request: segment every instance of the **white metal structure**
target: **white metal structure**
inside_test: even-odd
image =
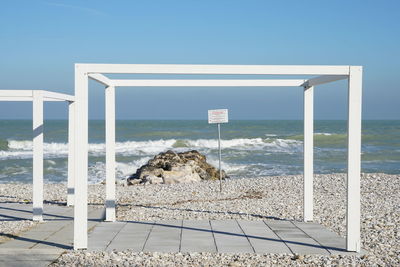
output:
[[[361,143],[361,104],[362,82],[362,66],[303,66],[261,65],[173,65],[163,64],[157,65],[125,64],[75,64],[76,128],[76,167],[75,171],[76,183],[76,199],[74,223],[74,249],[87,249],[87,186],[88,164],[88,78],[93,79],[105,85],[106,118],[106,221],[115,221],[115,87],[121,86],[134,87],[174,87],[179,86],[192,87],[196,86],[203,87],[207,86],[218,87],[246,87],[291,86],[304,88],[304,221],[313,221],[313,91],[315,86],[339,80],[348,79],[348,162],[347,185],[347,243],[346,247],[348,251],[360,251],[360,185]],[[148,80],[135,79],[125,80],[109,78],[103,74],[196,74],[217,75],[221,74],[236,75],[311,75],[317,77],[309,79],[268,79],[216,80],[212,79],[194,80],[168,80],[152,79]]]
[[[74,166],[75,162],[74,157],[74,143],[75,109],[74,96],[49,91],[39,90],[0,90],[0,101],[31,101],[33,104],[33,166],[33,221],[43,221],[43,102],[48,101],[64,101],[68,102],[69,112],[68,137],[69,148],[68,159],[67,205],[72,206],[74,199]]]

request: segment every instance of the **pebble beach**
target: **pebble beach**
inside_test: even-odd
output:
[[[61,256],[52,266],[206,266],[238,266],[283,265],[295,266],[306,265],[331,265],[396,266],[400,265],[400,184],[400,175],[392,175],[376,173],[368,173],[361,176],[361,232],[362,246],[366,253],[359,256],[337,256],[266,254],[185,253],[148,253],[128,251],[101,252],[69,251]],[[223,182],[223,190],[219,193],[219,181],[206,181],[195,183],[166,185],[162,184],[155,185],[117,186],[117,220],[140,220],[144,221],[170,219],[234,219],[257,220],[276,218],[294,220],[302,220],[302,175],[273,176],[245,179],[229,179]],[[317,174],[314,181],[314,221],[327,227],[341,236],[345,236],[345,205],[346,201],[345,174]],[[30,202],[32,193],[30,184],[0,184],[0,202]],[[45,199],[47,203],[55,205],[66,205],[66,186],[62,184],[45,184]],[[16,234],[31,227],[35,224],[29,221],[9,221],[0,223],[0,231],[4,234]],[[89,185],[89,203],[93,205],[104,205],[105,186],[101,184]]]

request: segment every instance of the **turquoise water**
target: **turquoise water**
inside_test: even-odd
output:
[[[232,178],[269,175],[301,174],[303,158],[303,125],[302,121],[277,120],[259,121],[232,121],[221,126],[222,131],[223,167]],[[117,168],[117,177],[123,179],[131,174],[144,163],[158,153],[170,149],[180,152],[194,148],[205,154],[209,162],[217,166],[218,155],[216,125],[210,125],[205,121],[196,120],[190,121],[136,121],[122,120],[116,122],[117,144],[116,148]],[[32,122],[28,120],[0,120],[0,183],[11,182],[31,182],[32,176]],[[400,174],[400,121],[381,121],[363,121],[362,156],[362,172],[379,172]],[[346,121],[321,121],[315,121],[315,173],[346,172],[346,135],[347,125]],[[45,121],[45,181],[50,182],[65,182],[67,174],[67,121]],[[104,121],[89,121],[89,178],[92,183],[104,180]]]

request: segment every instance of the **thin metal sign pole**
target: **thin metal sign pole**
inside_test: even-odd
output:
[[[220,188],[220,192],[222,192],[222,177],[221,160],[221,148],[220,141],[221,137],[220,132],[220,123],[216,124],[218,125],[218,141],[219,157],[219,172]]]

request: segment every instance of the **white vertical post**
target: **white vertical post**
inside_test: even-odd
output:
[[[37,91],[33,91],[33,221],[43,221],[43,92],[39,90]]]
[[[76,65],[75,70],[75,121],[76,125],[75,130],[75,192],[74,215],[74,249],[86,249],[88,244],[87,227],[87,197],[88,175],[88,74],[83,70],[82,70],[80,65]]]
[[[361,160],[361,113],[362,91],[362,66],[350,66],[348,93],[348,160],[347,187],[347,230],[346,247],[348,251],[353,251],[360,252],[361,247],[360,232],[360,182]]]
[[[106,140],[106,204],[106,221],[115,222],[115,165],[116,167],[115,159],[115,86],[108,86],[105,90],[105,118]]]
[[[220,123],[218,123],[218,141],[219,157],[219,172],[220,188],[220,192],[222,192],[222,177],[221,160],[221,146],[220,142],[221,138],[220,129]]]
[[[313,93],[314,87],[305,87],[304,90],[304,169],[303,188],[304,192],[303,201],[303,217],[304,221],[313,221],[313,139],[314,131],[313,126],[314,122],[313,111]]]
[[[67,189],[67,206],[72,206],[74,205],[75,183],[74,176],[75,178],[75,102],[72,101],[68,103],[68,109],[69,113],[68,118],[68,168]]]

